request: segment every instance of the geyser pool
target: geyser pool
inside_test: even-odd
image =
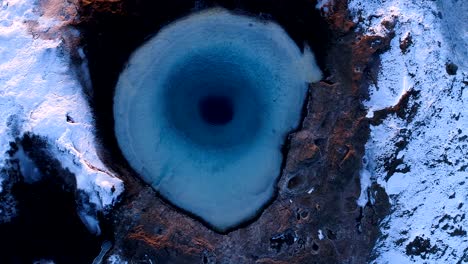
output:
[[[308,47],[303,53],[279,25],[245,16],[233,14],[223,9],[216,8],[193,14],[168,25],[134,52],[120,76],[116,86],[114,101],[115,132],[119,146],[124,156],[135,171],[164,197],[175,205],[199,217],[217,230],[224,231],[252,218],[273,196],[275,181],[280,173],[282,158],[281,147],[288,133],[297,126],[309,83],[317,81],[322,76]]]

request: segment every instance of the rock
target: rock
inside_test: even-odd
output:
[[[450,62],[446,64],[446,70],[449,75],[455,75],[457,74],[458,66],[455,64],[451,62]]]
[[[400,40],[400,48],[403,54],[407,53],[409,48],[409,47],[413,45],[412,36],[409,32],[404,38]]]

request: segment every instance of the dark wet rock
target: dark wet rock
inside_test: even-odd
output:
[[[456,75],[458,70],[458,66],[452,62],[450,62],[446,64],[446,70],[447,74],[452,75]]]
[[[73,117],[68,114],[66,114],[66,121],[69,123],[75,123],[75,121]]]
[[[432,246],[429,238],[425,238],[420,236],[417,236],[414,240],[407,244],[406,249],[406,254],[409,255],[415,256],[419,256],[423,259],[425,259],[427,254],[431,253],[435,253],[437,251],[437,247],[436,246]]]
[[[0,223],[0,263],[33,263],[53,260],[56,264],[65,263],[91,263],[99,253],[101,245],[104,239],[108,239],[108,234],[97,236],[91,233],[83,223],[78,210],[80,206],[79,193],[76,188],[75,176],[67,170],[63,169],[59,161],[51,157],[48,150],[50,146],[45,139],[29,133],[11,144],[10,157],[6,183],[2,186],[4,190],[0,195],[0,200],[5,207],[5,197],[11,197],[12,207],[15,211],[9,222]],[[29,175],[22,175],[21,162],[14,157],[20,149],[34,162],[42,177],[36,181],[28,181]],[[100,222],[104,230],[108,229],[104,220]],[[1,208],[2,218],[6,212]],[[90,198],[84,197],[85,204]]]
[[[374,116],[371,120],[371,124],[375,126],[382,124],[383,120],[384,120],[389,116],[393,114],[400,118],[406,120],[408,124],[412,121],[418,110],[420,106],[419,104],[409,104],[415,101],[419,98],[420,91],[414,90],[409,90],[402,95],[399,101],[396,105],[379,110],[374,112]]]
[[[283,245],[284,244],[290,246],[295,242],[295,235],[293,231],[289,229],[284,232],[279,234],[277,234],[275,235],[270,238],[270,247],[277,250],[278,251],[280,251]]]
[[[53,260],[57,263],[90,263],[99,254],[100,241],[88,231],[77,214],[75,208],[75,202],[73,194],[65,192],[55,180],[51,179],[32,184],[21,183],[14,185],[13,194],[17,202],[18,214],[11,222],[0,225],[0,247],[2,248],[0,256],[0,263],[31,263],[40,259]]]
[[[400,48],[403,54],[406,54],[408,52],[409,48],[409,47],[413,45],[412,35],[409,33],[402,39],[400,39]]]
[[[451,236],[460,236],[465,237],[467,233],[466,230],[462,229],[464,228],[460,226],[458,227],[448,234]]]
[[[10,164],[11,168],[7,169],[2,169],[0,172],[0,176],[3,180],[1,184],[2,191],[0,193],[0,225],[4,223],[10,222],[17,214],[17,201],[12,194],[12,188],[20,179],[19,169],[16,164]]]
[[[126,191],[121,203],[112,214],[115,243],[109,254],[117,254],[132,262],[147,261],[162,263],[270,263],[274,264],[313,263],[365,263],[377,238],[379,221],[388,213],[389,204],[387,195],[381,187],[373,185],[372,190],[374,203],[368,203],[363,209],[357,206],[356,201],[360,194],[359,174],[365,144],[368,138],[370,120],[365,117],[367,113],[360,101],[368,96],[367,87],[370,77],[379,65],[378,55],[387,49],[393,34],[390,20],[388,36],[363,36],[353,32],[354,24],[349,18],[346,1],[336,1],[323,18],[327,25],[314,23],[315,4],[309,1],[296,1],[294,5],[287,1],[275,1],[270,5],[260,1],[219,1],[223,6],[256,14],[268,14],[279,21],[296,40],[305,40],[313,28],[328,36],[325,48],[313,47],[326,74],[323,81],[311,85],[301,126],[291,135],[286,145],[283,171],[278,182],[277,194],[269,205],[252,221],[236,229],[223,234],[217,233],[190,216],[182,212],[163,199],[128,168],[118,149],[112,134],[112,90],[120,70],[132,50],[139,45],[146,35],[156,32],[160,26],[188,12],[195,6],[192,1],[158,2],[157,8],[141,9],[147,5],[146,1],[88,1],[82,8],[82,26],[85,30],[86,45],[93,84],[98,95],[91,102],[96,113],[100,139],[106,137],[101,155],[107,160],[107,164],[125,181]],[[212,1],[205,1],[209,7]],[[323,237],[319,238],[319,229]]]
[[[49,176],[42,180],[34,183],[27,183],[20,179],[11,187],[11,193],[15,200],[17,213],[9,222],[0,224],[0,263],[32,263],[39,260],[52,260],[56,263],[91,263],[95,256],[99,253],[100,239],[90,233],[82,222],[76,211],[75,195],[64,188],[64,184],[60,177],[54,176]]]

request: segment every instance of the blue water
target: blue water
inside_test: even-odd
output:
[[[260,83],[267,78],[256,78],[256,76],[269,76],[270,72],[259,61],[253,61],[245,54],[228,45],[214,46],[181,56],[180,61],[176,62],[163,84],[165,91],[163,97],[165,122],[187,140],[204,148],[227,148],[247,144],[254,139],[261,126],[268,109],[266,99],[261,97],[261,89],[273,88],[267,83]],[[203,113],[200,108],[200,103],[211,97],[223,98],[217,101],[225,101],[226,111],[232,110],[232,120],[223,124],[214,125],[213,122],[206,122]],[[223,105],[211,110],[215,113],[211,113],[213,117],[217,111],[222,116]],[[205,112],[205,116],[211,115]]]
[[[311,53],[307,48],[304,55],[281,27],[271,22],[259,21],[250,17],[235,15],[221,9],[213,9],[186,17],[167,26],[134,53],[119,78],[114,99],[115,130],[119,145],[125,157],[134,169],[163,196],[177,206],[198,216],[217,230],[224,231],[252,218],[273,195],[275,180],[279,177],[282,160],[281,147],[288,133],[297,126],[309,83],[320,80],[320,72]]]

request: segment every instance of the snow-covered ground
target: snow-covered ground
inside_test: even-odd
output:
[[[381,67],[376,85],[370,86],[370,99],[364,103],[369,110],[369,118],[375,111],[397,104],[403,94],[408,92],[412,94],[406,107],[405,114],[387,116],[382,123],[371,127],[371,138],[366,146],[366,170],[362,173],[363,179],[367,178],[384,186],[390,197],[392,210],[381,226],[382,235],[375,246],[373,263],[468,263],[468,208],[468,90],[467,86],[468,8],[466,1],[449,0],[431,1],[389,0],[351,0],[349,6],[359,30],[369,35],[383,35],[387,33],[382,21],[395,21],[395,36],[392,41],[390,50],[381,55]],[[455,75],[449,75],[445,66],[451,62],[457,65],[458,69]],[[400,47],[400,43],[411,38],[412,43],[405,53]]]
[[[123,189],[123,182],[108,171],[98,157],[96,152],[93,131],[93,119],[79,83],[71,72],[67,59],[63,54],[60,30],[54,35],[48,34],[61,27],[65,22],[60,20],[62,16],[50,17],[37,6],[37,2],[30,0],[0,0],[0,169],[7,165],[9,157],[6,153],[10,148],[9,143],[20,137],[26,132],[46,138],[50,146],[50,153],[67,169],[75,175],[78,189],[83,191],[89,196],[89,206],[84,204],[84,208],[94,208],[102,210],[112,206]],[[93,211],[80,212],[81,218],[93,232],[100,232]],[[21,163],[33,167],[30,160],[25,157]],[[1,185],[5,175],[0,175],[0,191],[2,191]],[[24,153],[20,153],[16,158],[24,157]],[[37,177],[37,175],[25,175],[25,177]],[[47,38],[41,35],[48,33]]]

